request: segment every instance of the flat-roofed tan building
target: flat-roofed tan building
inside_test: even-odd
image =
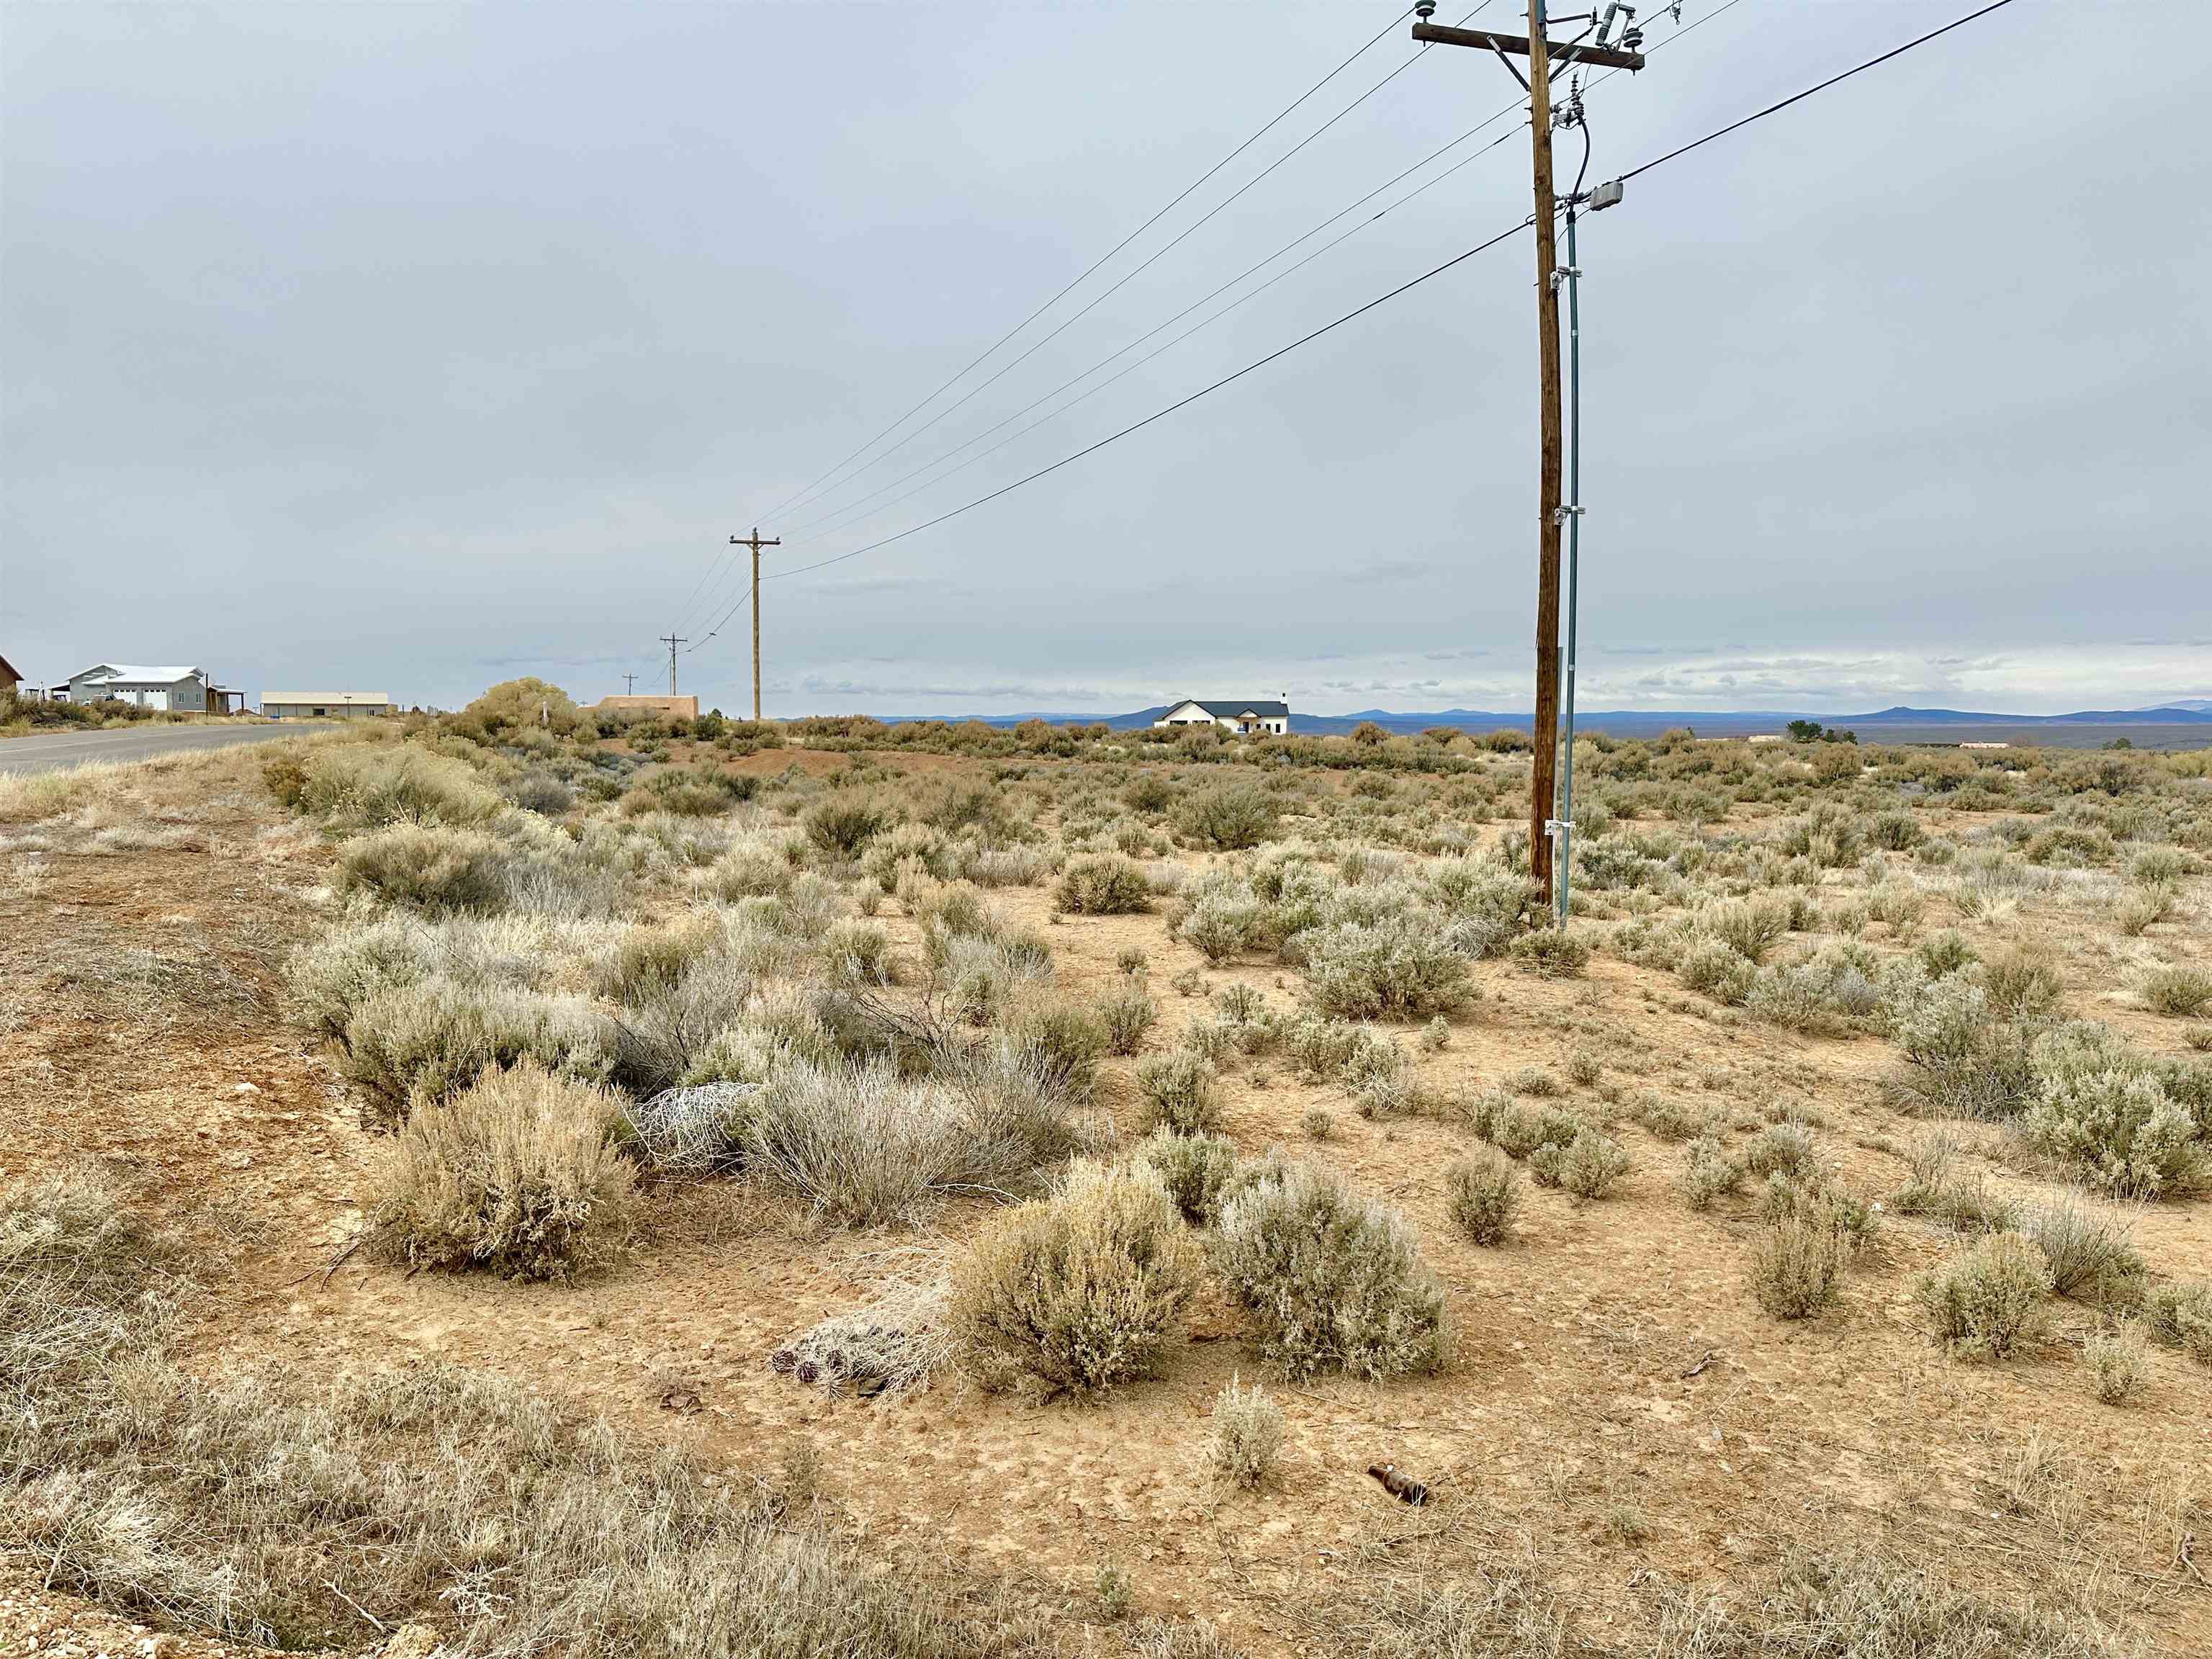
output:
[[[603,697],[596,706],[604,709],[649,714],[693,720],[698,716],[698,700],[696,695],[675,696],[637,695],[612,695]]]
[[[267,718],[356,718],[388,715],[395,712],[388,695],[376,692],[300,691],[265,691],[261,698],[261,713]]]

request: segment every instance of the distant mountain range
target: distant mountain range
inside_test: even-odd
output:
[[[1998,731],[2020,741],[2060,741],[2072,727],[2078,740],[2093,735],[2081,728],[2100,728],[2098,741],[2110,727],[2154,728],[2189,739],[2212,735],[2212,699],[2188,699],[2135,710],[2086,710],[2045,715],[1899,706],[1854,715],[1813,715],[1789,710],[1577,710],[1577,729],[1626,738],[1654,736],[1673,728],[1688,727],[1706,737],[1781,733],[1793,719],[1815,719],[1831,727],[1899,738],[1910,732],[1925,732],[1955,742],[1969,728]],[[1527,712],[1453,708],[1426,713],[1367,709],[1341,715],[1291,714],[1291,730],[1297,733],[1344,733],[1368,721],[1393,732],[1416,732],[1431,726],[1452,726],[1475,732],[1532,728],[1534,717]],[[893,722],[923,719],[979,720],[995,726],[1010,726],[1031,719],[1062,723],[1103,724],[1120,731],[1147,727],[1168,711],[1169,704],[1121,714],[1055,712],[985,715],[893,715],[879,717]]]

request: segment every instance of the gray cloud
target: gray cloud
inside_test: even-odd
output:
[[[356,684],[448,704],[508,672],[544,672],[586,698],[665,672],[658,634],[689,635],[684,684],[726,708],[749,702],[750,622],[728,534],[759,523],[771,574],[849,552],[1006,484],[1237,368],[1526,213],[1527,151],[1516,137],[1085,402],[964,465],[1057,404],[997,424],[1510,100],[1494,62],[1435,51],[1186,241],[908,445],[836,476],[832,466],[1097,257],[1380,23],[1315,0],[1249,7],[984,8],[757,6],[15,6],[0,33],[0,651],[39,680],[102,657],[200,661],[230,684]],[[2212,219],[2172,210],[2191,172],[2116,164],[2108,125],[2116,102],[2145,155],[2196,155],[2194,65],[2181,52],[2087,57],[2061,9],[2015,7],[1629,184],[1625,204],[1583,226],[1583,702],[1697,708],[1765,702],[1830,713],[1901,701],[2040,710],[2212,694],[2212,565],[2201,488],[2212,331]],[[848,562],[764,585],[771,708],[1129,709],[1182,694],[1283,690],[1317,711],[1406,700],[1508,710],[1529,704],[1535,465],[1528,246],[1516,239],[1043,481]],[[1740,6],[1589,94],[1596,176],[1616,173],[1954,15],[1936,0]],[[1343,102],[1334,86],[1109,267],[1118,276]],[[2149,0],[2125,10],[2140,36],[2184,35],[2196,8]],[[1411,51],[1394,38],[1345,78],[1363,87]],[[985,368],[1000,366],[1101,289],[1094,282]]]

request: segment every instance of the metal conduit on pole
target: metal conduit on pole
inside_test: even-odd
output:
[[[1579,268],[1577,255],[1576,199],[1570,196],[1565,214],[1566,248],[1565,274],[1569,301],[1569,436],[1567,495],[1566,632],[1562,678],[1562,750],[1559,776],[1558,920],[1563,927],[1568,920],[1571,905],[1573,748],[1575,732],[1579,526],[1582,513],[1579,494]]]

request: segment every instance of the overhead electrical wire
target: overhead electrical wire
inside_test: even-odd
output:
[[[830,489],[840,488],[913,441],[964,405],[1145,271],[1370,99],[1416,62],[1429,48],[1425,44],[1334,114],[1078,309],[978,383]],[[777,511],[791,511],[817,497],[811,490],[796,501],[787,502]],[[1460,20],[1464,24],[1492,2],[1482,0]]]
[[[947,406],[849,472],[844,472],[845,468],[919,412],[1021,332],[1166,215],[1311,97],[1413,13],[1409,7],[1256,131],[1188,185],[1183,191],[1067,284],[909,410],[795,495],[777,504],[760,517],[773,518],[841,488],[918,437],[975,397],[1157,262],[1181,243],[1373,96],[1415,62],[1430,49],[1425,44],[1344,107],[1192,223],[1036,341]],[[708,600],[708,608],[720,602],[719,592],[732,559],[726,551],[709,562],[708,568],[679,609],[678,617],[687,617],[694,611],[702,591],[712,588],[717,592]],[[1478,3],[1458,20],[1465,23],[1492,4],[1492,0],[1478,0]],[[1201,300],[1162,325],[1163,329],[1205,301]],[[1305,234],[1316,234],[1341,213]],[[1270,258],[1307,238],[1301,236]],[[1487,121],[1454,142],[1462,142]],[[1389,186],[1387,182],[1363,201]],[[1357,203],[1342,211],[1348,212],[1360,204]]]
[[[769,520],[808,497],[816,489],[880,441],[1016,337],[1292,113],[1413,14],[1410,5],[1250,135],[1051,296],[902,415],[797,492],[758,516]],[[702,578],[678,614],[689,611],[708,578]],[[710,567],[711,576],[719,565]]]
[[[763,573],[763,580],[788,578],[834,566],[885,547],[962,515],[1074,463],[1180,410],[1452,269],[1531,225],[1532,216],[1238,369],[1082,448],[997,489],[914,526],[842,554],[785,570]],[[1995,0],[1990,4],[1766,107],[1644,163],[1619,176],[1633,178],[1680,157],[1713,140],[1735,131],[2011,3],[2011,0]]]
[[[1153,327],[993,425],[856,501],[793,526],[785,536],[786,545],[796,545],[818,538],[805,533],[834,520],[858,520],[848,517],[878,497],[939,465],[964,449],[973,447],[1149,340],[1390,188],[1507,116],[1527,106],[1516,100],[1399,173]],[[1170,347],[1217,320],[1357,233],[1446,179],[1512,135],[1505,134],[1391,203],[1252,290],[1168,343]],[[1155,350],[1058,409],[1050,415],[942,473],[925,484],[858,515],[863,519],[903,501],[1005,447],[1005,443],[1029,433],[1161,354]],[[1655,52],[1740,3],[1743,0],[1723,0],[1723,3],[1677,30],[1652,48]],[[1594,79],[1586,90],[1593,90],[1604,80],[1622,71],[1614,70]]]
[[[1992,0],[1991,3],[1890,50],[1720,129],[1705,135],[1620,175],[1623,181],[1645,173],[1881,64],[2012,3],[2012,0]]]

